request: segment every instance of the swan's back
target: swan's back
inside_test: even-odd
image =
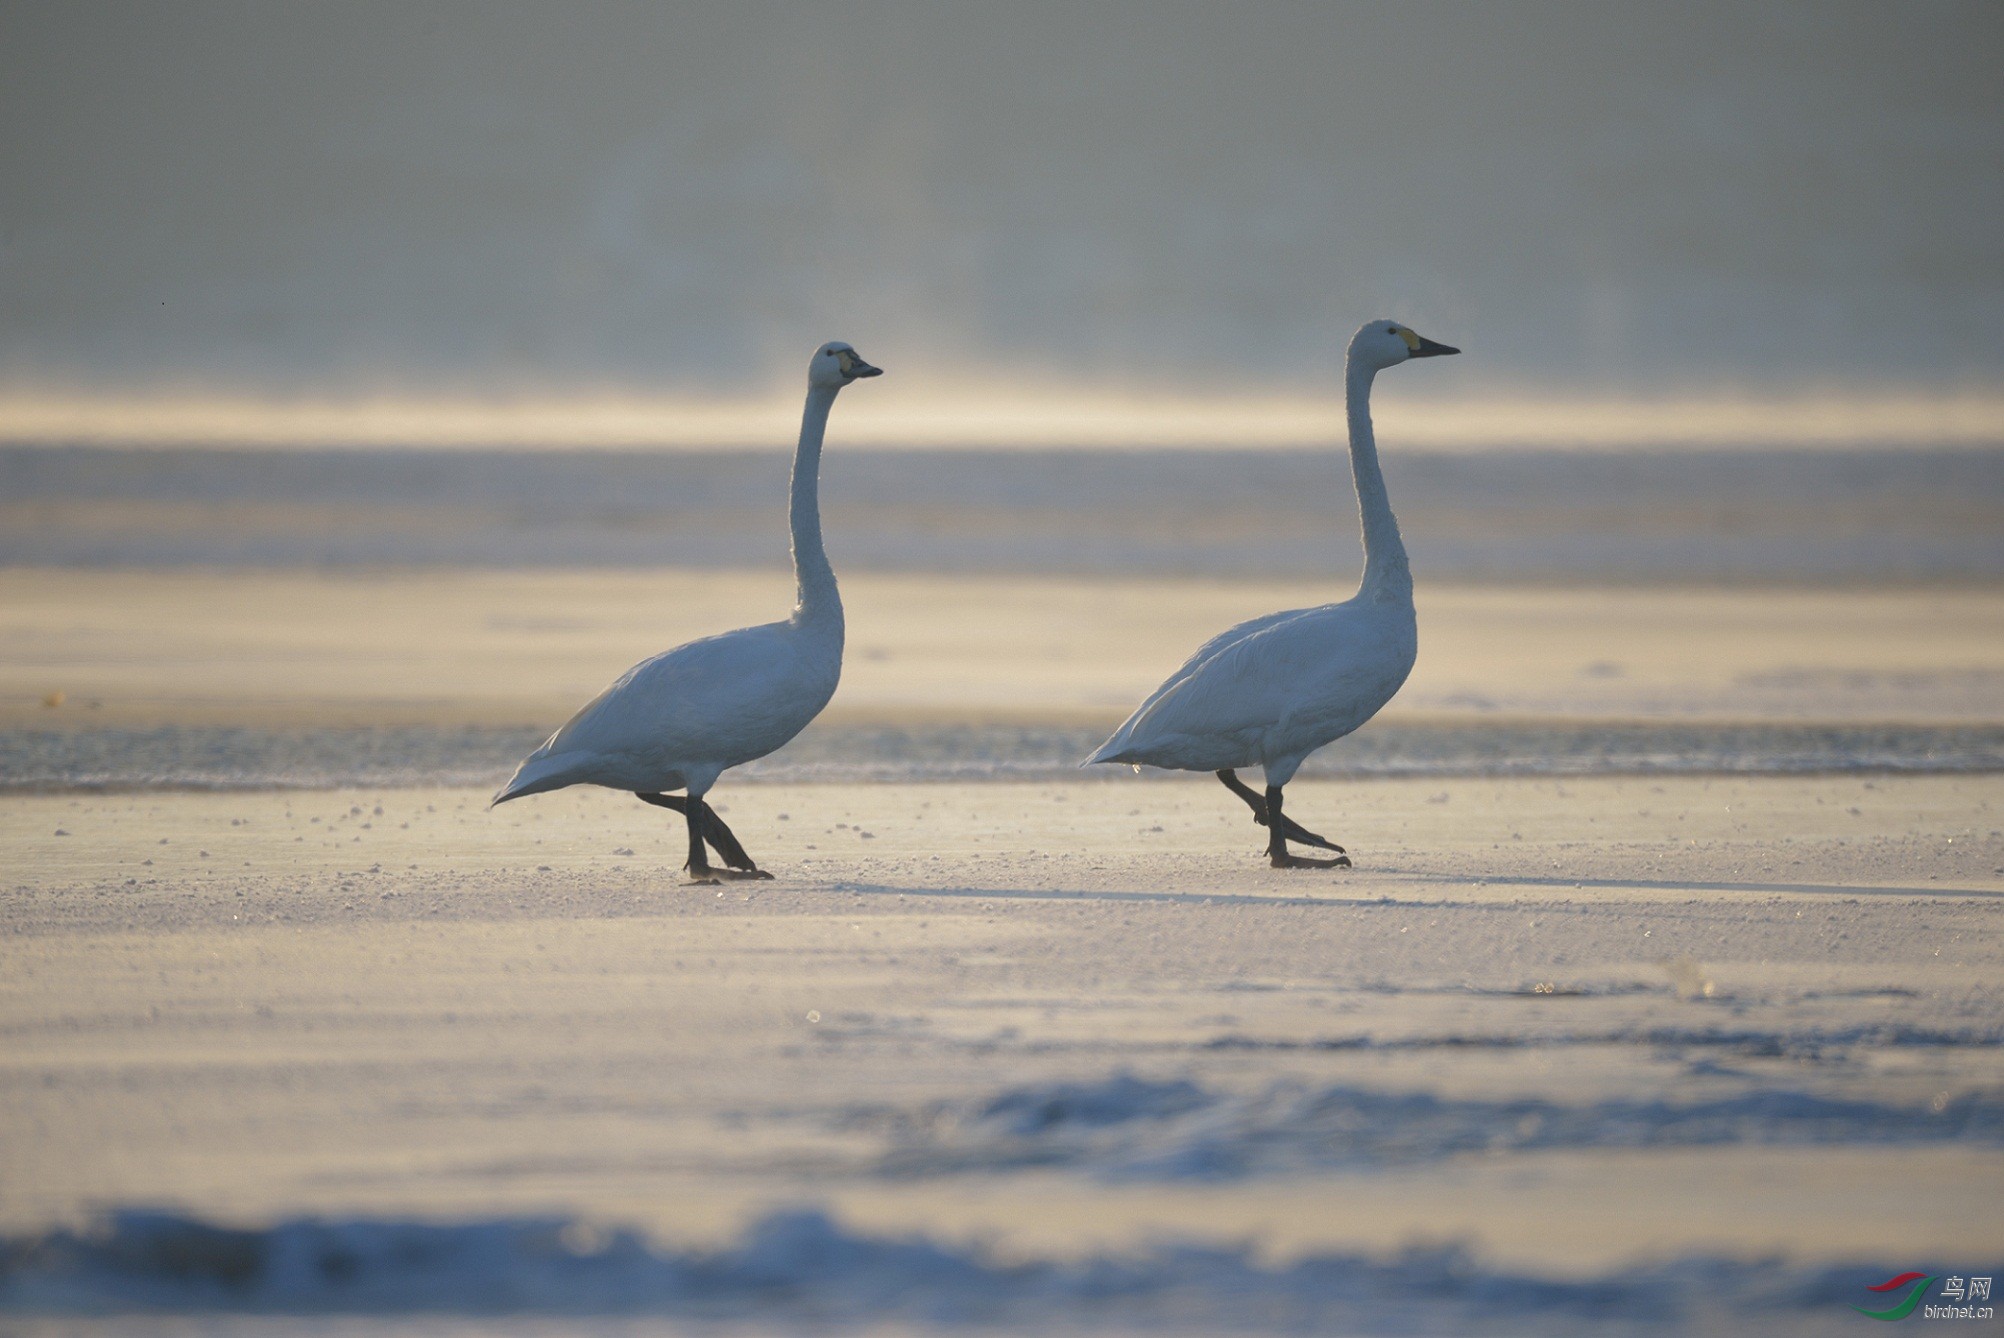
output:
[[[1091,759],[1095,762],[1130,762],[1182,769],[1217,770],[1295,759],[1358,728],[1388,702],[1404,682],[1417,656],[1416,629],[1411,605],[1354,599],[1342,603],[1285,612],[1254,620],[1213,639],[1163,684]]]
[[[1208,662],[1222,651],[1261,631],[1313,611],[1309,609],[1293,609],[1258,616],[1236,625],[1215,636],[1198,648],[1145,699],[1102,746],[1087,761],[1085,765],[1103,762],[1125,762],[1133,760],[1125,755],[1125,750],[1136,742],[1157,704],[1196,674]]]
[[[840,642],[790,621],[745,628],[690,642],[639,663],[580,709],[522,764],[515,779],[501,792],[504,799],[580,782],[621,788],[675,788],[690,771],[716,772],[770,754],[797,735],[832,698],[840,676]]]

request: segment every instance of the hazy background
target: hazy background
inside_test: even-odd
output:
[[[806,347],[846,336],[917,389],[924,378],[1288,393],[1329,388],[1343,340],[1364,317],[1393,313],[1476,353],[1412,393],[1600,395],[1894,386],[1969,390],[2004,371],[2004,8],[1994,3],[1462,4],[901,3],[556,6],[358,1],[336,4],[0,4],[0,388],[130,391],[191,386],[234,393],[753,392],[795,378]]]
[[[1694,5],[836,0],[818,5],[0,1],[0,1331],[295,1332],[906,1332],[1826,1333],[1898,1268],[1980,1276],[2000,1253],[2004,959],[2004,1]],[[1078,765],[1192,648],[1246,618],[1349,596],[1361,559],[1338,364],[1352,330],[1387,314],[1468,351],[1386,374],[1373,405],[1416,587],[1420,659],[1387,711],[1309,761],[1287,812],[1351,847],[1354,870],[1276,874],[1247,812],[1210,777]],[[790,607],[786,491],[808,350],[847,337],[888,373],[843,393],[824,457],[823,516],[847,623],[841,691],[799,738],[727,776],[711,799],[778,882],[686,890],[681,818],[595,786],[485,811],[518,759],[637,660]]]

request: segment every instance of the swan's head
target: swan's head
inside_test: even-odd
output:
[[[1361,327],[1349,345],[1349,357],[1352,362],[1360,362],[1378,371],[1412,359],[1457,354],[1459,349],[1432,341],[1419,335],[1409,327],[1391,320],[1374,320]]]
[[[881,370],[863,360],[849,344],[839,341],[832,341],[820,347],[810,361],[809,376],[810,385],[838,389],[858,379],[882,375]]]

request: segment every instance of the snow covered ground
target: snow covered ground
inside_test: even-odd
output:
[[[0,1333],[359,1335],[657,1333],[1833,1333],[1901,1272],[1992,1276],[2004,1241],[2004,608],[1996,587],[1995,456],[1465,462],[1396,478],[1420,576],[1420,668],[1384,718],[1321,754],[1289,791],[1290,813],[1351,848],[1352,871],[1275,873],[1244,808],[1210,778],[1076,772],[1072,764],[1200,639],[1251,613],[1342,597],[1351,504],[1333,459],[1086,460],[830,461],[831,534],[850,611],[846,681],[824,721],[714,794],[773,883],[682,887],[680,828],[630,797],[573,790],[485,810],[512,761],[629,663],[685,638],[783,614],[792,597],[771,506],[775,461],[647,460],[300,457],[0,452],[8,479],[0,623]]]
[[[14,794],[0,808],[10,866],[0,949],[6,1323],[144,1311],[148,1322],[92,1319],[85,1332],[148,1332],[167,1313],[203,1332],[414,1332],[602,1332],[1037,1329],[1107,1332],[1829,1332],[1876,1283],[1910,1268],[1983,1274],[2004,1249],[1998,1198],[2004,1104],[2004,797],[1992,775],[1304,779],[1293,805],[1357,855],[1352,872],[1274,873],[1237,802],[1210,780],[739,786],[727,816],[777,880],[721,889],[680,887],[673,825],[629,798],[573,791],[487,813],[484,792],[446,789]]]

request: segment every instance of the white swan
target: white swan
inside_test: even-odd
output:
[[[766,878],[704,798],[722,772],[775,751],[817,717],[837,689],[844,641],[844,620],[838,586],[823,545],[818,500],[818,468],[827,419],[838,392],[854,380],[882,374],[845,343],[831,342],[820,347],[810,361],[806,402],[791,480],[790,525],[798,601],[790,619],[697,640],[639,663],[585,706],[524,761],[493,803],[582,783],[631,791],[647,802],[684,813],[688,823],[690,877],[700,883],[728,877]],[[726,870],[709,866],[705,841],[725,860]]]
[[[1369,395],[1376,372],[1412,359],[1458,353],[1390,320],[1363,325],[1347,349],[1346,394],[1352,468],[1360,503],[1366,564],[1359,592],[1345,602],[1266,615],[1235,626],[1205,644],[1165,681],[1087,761],[1210,771],[1252,807],[1256,822],[1269,828],[1268,855],[1276,868],[1348,866],[1342,847],[1306,831],[1282,815],[1282,790],[1309,753],[1359,728],[1390,700],[1404,683],[1417,657],[1417,636],[1410,568],[1380,469],[1369,413]],[[1304,859],[1288,853],[1288,839],[1337,852],[1333,860]],[[1264,798],[1237,779],[1236,767],[1262,766],[1266,784]]]

